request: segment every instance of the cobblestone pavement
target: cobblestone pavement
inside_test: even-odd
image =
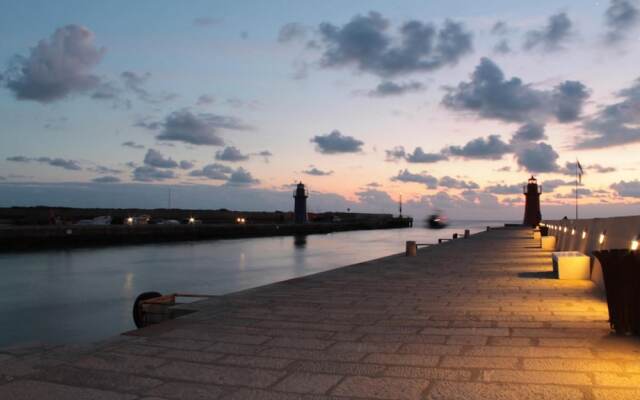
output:
[[[640,340],[611,335],[608,328],[606,303],[590,281],[561,281],[551,278],[550,254],[537,249],[527,230],[501,229],[421,250],[417,257],[391,256],[303,278],[294,279],[203,302],[200,312],[93,346],[38,347],[0,350],[0,399],[336,399],[355,398],[378,399],[517,399],[640,399]]]

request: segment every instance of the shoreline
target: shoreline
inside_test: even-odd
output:
[[[359,221],[338,223],[278,224],[205,224],[183,225],[73,225],[51,226],[13,226],[0,229],[0,253],[60,249],[132,245],[143,244],[211,240],[322,234],[347,231],[410,228],[413,221],[409,218],[391,218],[393,219]]]

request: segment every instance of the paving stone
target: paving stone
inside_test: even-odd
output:
[[[454,345],[458,344],[463,345],[475,345],[477,346],[486,344],[488,340],[488,337],[480,336],[465,336],[459,335],[461,336],[451,336],[446,339],[446,344]]]
[[[482,372],[482,380],[489,382],[506,382],[525,383],[548,384],[577,385],[592,385],[592,380],[587,374],[579,373],[552,371],[525,371],[503,370],[486,370]]]
[[[146,374],[145,373],[163,364],[167,363],[167,359],[155,358],[144,356],[138,356],[110,353],[95,353],[95,354],[84,357],[73,364],[81,368],[87,368],[105,370],[110,370],[118,372]]]
[[[460,369],[432,368],[425,368],[402,366],[392,366],[387,368],[383,374],[387,376],[410,378],[421,378],[431,380],[470,380],[472,376],[472,372],[468,370]]]
[[[623,372],[624,368],[622,364],[616,362],[603,360],[581,359],[548,359],[526,359],[523,361],[525,369],[531,370],[554,371],[573,371],[592,372],[596,371],[607,372]]]
[[[415,399],[420,398],[421,394],[429,385],[428,381],[421,379],[408,379],[385,377],[381,378],[359,377],[347,377],[331,392],[337,396],[347,396],[380,399]]]
[[[200,351],[174,350],[167,350],[158,355],[158,357],[187,361],[203,363],[212,363],[224,357],[224,354]]]
[[[611,373],[607,373],[595,372],[595,378],[596,384],[602,386],[614,386],[621,387],[640,388],[640,374],[631,374]]]
[[[286,392],[309,394],[324,394],[341,380],[343,376],[337,375],[301,372],[291,374],[278,383],[274,388],[276,390]]]
[[[336,342],[332,341],[316,339],[303,339],[281,338],[275,338],[266,343],[266,345],[276,347],[297,348],[302,349],[306,349],[319,350],[324,349],[330,346]]]
[[[320,395],[296,394],[254,389],[240,389],[227,396],[223,397],[224,400],[249,400],[247,399],[256,400],[336,400],[345,399],[330,396]]]
[[[430,356],[406,354],[387,354],[375,353],[369,355],[363,360],[364,362],[380,364],[393,365],[419,366],[430,367],[436,366],[440,360],[440,356]]]
[[[400,353],[409,354],[441,355],[459,355],[462,349],[462,346],[456,345],[442,345],[420,344],[404,344],[399,351]]]
[[[264,369],[242,368],[227,366],[207,365],[183,362],[173,362],[157,368],[149,373],[158,377],[212,384],[244,386],[259,388],[266,388],[287,374],[282,371],[268,370]]]
[[[146,395],[155,396],[167,399],[175,399],[180,400],[184,399],[195,400],[202,400],[217,399],[222,396],[226,391],[222,388],[217,386],[180,382],[170,382],[154,388],[146,392]]]
[[[384,352],[393,352],[398,349],[401,345],[401,343],[389,342],[338,342],[332,346],[327,350],[330,352],[352,352],[361,353]]]
[[[268,357],[237,355],[229,355],[216,362],[219,364],[226,364],[230,365],[251,367],[258,368],[281,369],[285,368],[294,361],[290,359],[287,359]]]
[[[595,388],[592,389],[593,395],[594,400],[635,400],[640,399],[640,389],[613,389]]]
[[[467,355],[480,356],[499,356],[526,357],[533,358],[537,357],[544,358],[552,357],[565,358],[594,358],[593,354],[590,349],[578,348],[563,348],[541,347],[521,347],[499,346],[486,346],[482,347],[474,347],[466,352]]]
[[[559,386],[545,385],[511,384],[496,384],[442,381],[433,383],[428,392],[426,399],[431,400],[544,400],[580,400],[585,399],[583,393],[580,389]]]
[[[160,380],[123,373],[82,368],[83,369],[66,366],[59,366],[36,374],[33,379],[72,386],[78,386],[109,390],[124,392],[142,392],[146,390],[162,384]]]
[[[349,352],[333,352],[298,349],[275,348],[268,348],[260,353],[260,356],[275,357],[303,360],[336,361],[343,361],[352,362],[360,360],[365,356],[365,353]]]
[[[343,375],[377,376],[379,376],[386,368],[385,366],[362,363],[351,363],[327,361],[300,361],[291,366],[290,370]]]
[[[16,381],[0,386],[0,399],[15,400],[71,400],[133,400],[138,396],[120,393],[89,388],[84,388],[45,382],[34,381],[30,380],[23,380],[21,381]]]
[[[440,335],[449,336],[453,335],[476,336],[509,336],[510,334],[509,329],[505,328],[478,328],[474,327],[466,328],[455,328],[425,328],[419,333],[427,335]]]
[[[518,359],[513,357],[483,357],[461,356],[445,356],[439,366],[450,368],[502,368],[515,369],[518,363]]]

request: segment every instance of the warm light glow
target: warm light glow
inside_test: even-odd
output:
[[[631,250],[634,251],[638,250],[639,244],[638,240],[636,239],[631,241]]]
[[[189,219],[189,223],[192,224],[196,223],[195,222],[195,218],[194,217],[190,217]]]
[[[573,229],[572,228],[571,233],[572,236],[575,235],[575,229]]]
[[[567,227],[565,226],[563,230],[565,234],[567,231]]]
[[[132,217],[128,217],[126,221],[128,225],[132,225],[133,223],[133,219]]]
[[[245,218],[241,217],[238,217],[236,220],[237,223],[240,224],[245,224],[246,221]]]
[[[588,232],[584,231],[582,233],[582,239],[585,239],[587,235],[587,233]]]
[[[605,239],[605,235],[603,232],[601,235],[600,233],[599,240],[599,244],[603,244],[603,243]]]

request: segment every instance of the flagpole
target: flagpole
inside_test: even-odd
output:
[[[578,215],[579,217],[578,210],[578,190],[579,170],[579,162],[580,161],[576,160],[576,182],[575,180],[576,187],[575,192],[576,190],[575,197],[575,205],[576,209],[575,212],[576,218],[574,219],[578,220]]]

